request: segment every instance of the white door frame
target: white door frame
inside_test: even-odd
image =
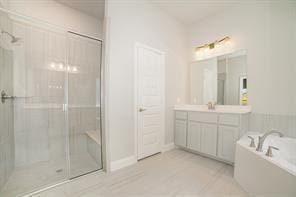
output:
[[[135,144],[134,149],[134,155],[136,160],[138,160],[138,112],[139,108],[138,103],[138,63],[137,59],[138,55],[138,48],[144,48],[152,51],[158,53],[163,56],[163,61],[161,70],[162,80],[161,84],[162,84],[161,90],[162,98],[162,107],[161,105],[162,111],[161,131],[160,138],[160,144],[161,150],[159,151],[163,152],[163,148],[165,143],[164,139],[165,137],[165,52],[159,50],[141,43],[137,42],[135,43],[134,54],[134,140]]]

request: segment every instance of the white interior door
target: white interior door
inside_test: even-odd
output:
[[[161,148],[163,144],[164,128],[164,53],[155,49],[154,49],[140,44],[136,44],[136,72],[135,76],[136,80],[136,113],[137,123],[136,127],[137,139],[137,155],[138,159],[141,159],[157,153],[161,152]]]

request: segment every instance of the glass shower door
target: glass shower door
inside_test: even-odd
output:
[[[102,45],[101,41],[73,33],[69,32],[68,37],[68,114],[70,165],[70,178],[72,178],[86,174],[97,170],[102,169],[101,144],[101,119],[100,115],[101,105],[100,94],[101,72],[101,55]]]
[[[65,101],[65,85],[67,70],[65,66],[66,52],[66,34],[53,31],[52,28],[43,28],[21,18],[4,12],[0,10],[0,27],[1,31],[0,40],[0,90],[2,93],[0,103],[0,196],[15,196],[28,193],[46,186],[61,182],[68,179],[67,146],[68,148],[64,105]]]
[[[101,71],[101,55],[102,45],[101,41],[72,33],[67,33],[62,30],[39,21],[31,21],[0,10],[0,150],[0,196],[10,197],[26,194],[51,185],[56,184],[87,173],[102,169],[101,134],[101,101],[100,97]]]

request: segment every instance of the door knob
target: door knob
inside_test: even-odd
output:
[[[147,110],[144,108],[139,108],[139,112],[142,112]]]

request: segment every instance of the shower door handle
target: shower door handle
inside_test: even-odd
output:
[[[62,111],[64,112],[68,110],[68,105],[67,104],[63,104],[62,107]]]

